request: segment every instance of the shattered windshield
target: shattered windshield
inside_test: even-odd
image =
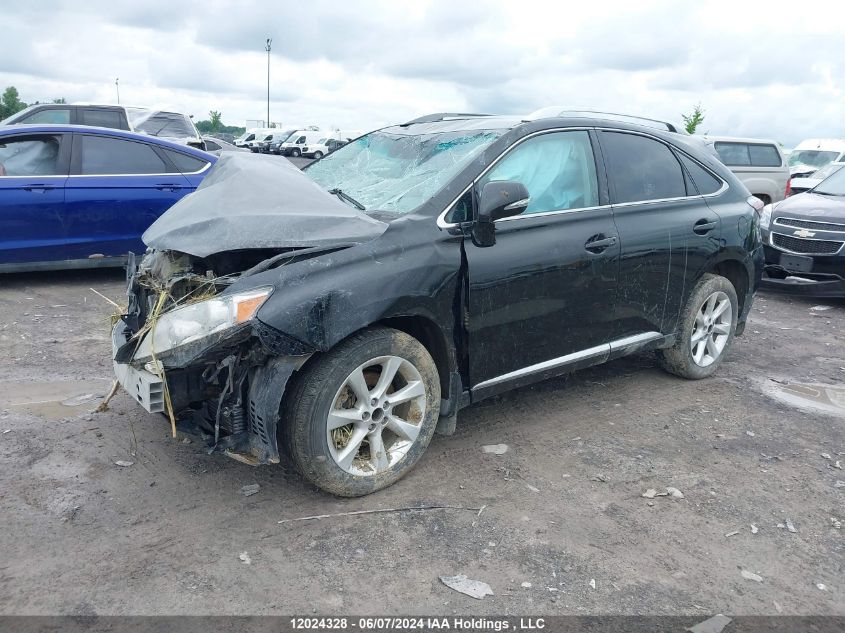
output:
[[[502,134],[503,130],[466,130],[429,134],[408,135],[379,131],[360,138],[305,168],[305,172],[319,185],[329,191],[339,190],[359,203],[368,211],[380,211],[398,214],[408,213],[428,200],[476,156]]]

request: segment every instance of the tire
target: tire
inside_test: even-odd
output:
[[[295,148],[291,150],[291,156],[294,157],[300,157],[301,155],[301,153],[299,149]]]
[[[709,273],[704,275],[695,287],[684,308],[677,341],[673,347],[657,351],[658,360],[663,368],[668,372],[684,378],[696,380],[712,376],[721,363],[734,338],[739,313],[736,291],[730,281],[723,277]]]
[[[318,151],[314,153],[314,159],[317,160],[318,160],[323,157],[323,153],[319,151]]]
[[[439,375],[433,359],[421,343],[404,332],[384,327],[373,327],[353,335],[330,351],[308,363],[295,377],[282,403],[280,431],[284,453],[304,478],[323,490],[342,497],[362,496],[389,486],[409,472],[425,451],[433,436],[439,415],[440,397]],[[392,372],[393,380],[385,386],[378,380],[385,371]],[[405,400],[390,403],[391,394],[400,394]],[[367,389],[365,398],[356,397],[363,389]],[[375,445],[377,453],[370,453]]]

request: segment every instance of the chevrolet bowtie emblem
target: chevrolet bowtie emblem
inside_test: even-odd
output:
[[[800,229],[795,231],[794,230],[794,235],[802,238],[806,238],[813,237],[816,233],[808,230],[806,229]]]

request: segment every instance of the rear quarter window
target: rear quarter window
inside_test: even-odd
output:
[[[208,163],[207,161],[183,153],[170,150],[164,150],[167,155],[181,173],[186,174],[197,172],[203,169]]]
[[[717,192],[722,186],[722,181],[713,175],[696,162],[681,153],[680,159],[690,175],[694,184],[701,195],[707,195]]]

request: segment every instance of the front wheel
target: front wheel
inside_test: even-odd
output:
[[[679,330],[678,339],[673,347],[657,351],[658,359],[665,370],[676,375],[689,379],[699,379],[711,376],[721,363],[734,337],[739,313],[736,291],[730,281],[723,277],[713,274],[705,274],[694,289],[684,309]]]
[[[301,156],[301,152],[299,149],[295,148],[291,150],[291,156],[294,157],[299,157]]]
[[[387,487],[409,472],[426,449],[433,435],[439,414],[440,394],[439,378],[435,363],[423,345],[405,332],[379,327],[365,330],[351,337],[307,366],[297,375],[283,401],[281,430],[284,450],[299,472],[309,481],[327,492],[346,497],[361,496]]]
[[[319,151],[318,151],[314,153],[314,159],[318,160],[319,159],[323,157],[323,153]]]

